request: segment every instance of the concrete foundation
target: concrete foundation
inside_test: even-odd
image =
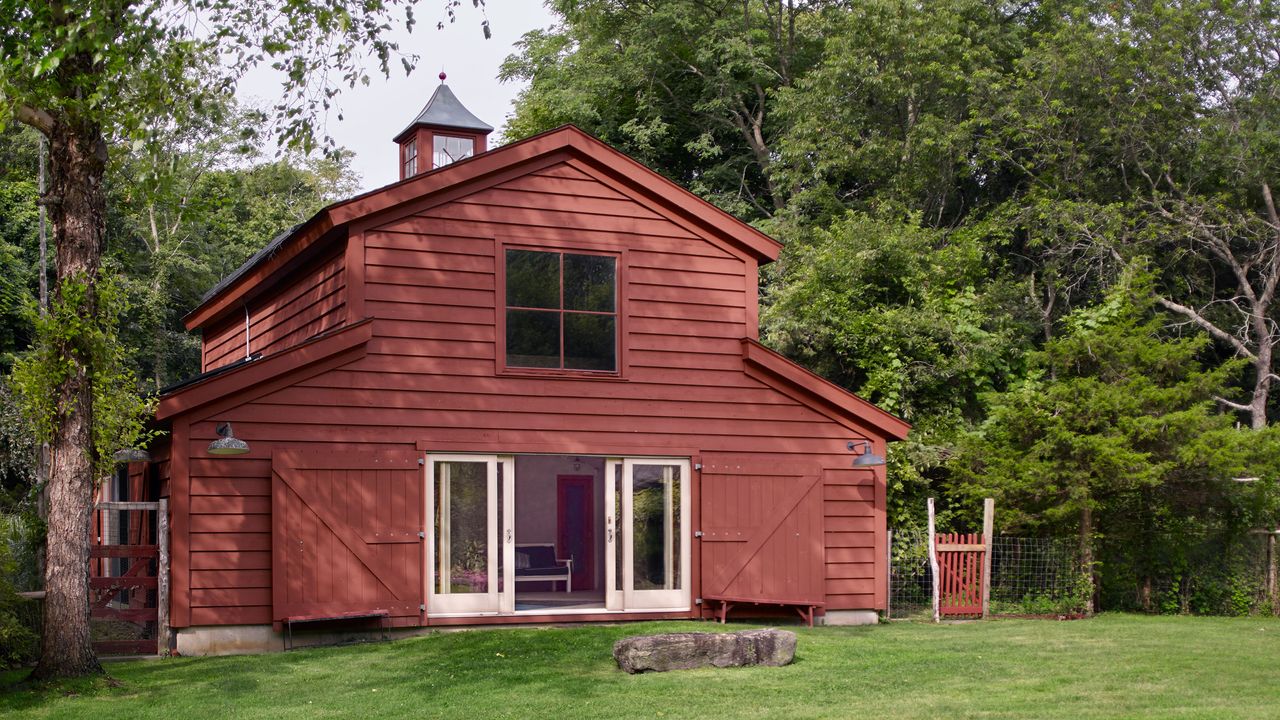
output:
[[[208,626],[183,628],[176,630],[177,653],[183,656],[207,656],[253,654],[284,651],[284,634],[274,632],[272,625],[242,625],[238,626]],[[293,649],[316,646],[329,646],[403,638],[440,630],[424,628],[412,628],[377,630],[311,630],[295,627],[293,635]]]
[[[873,610],[827,610],[823,625],[834,626],[849,626],[874,625],[878,623],[878,613]]]
[[[243,625],[241,626],[217,626],[180,628],[176,630],[176,649],[179,655],[187,656],[253,654],[279,651],[283,650],[283,636],[275,633],[270,625]]]

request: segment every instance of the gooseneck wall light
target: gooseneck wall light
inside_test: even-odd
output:
[[[880,466],[885,464],[885,458],[873,452],[871,442],[867,440],[861,440],[857,441],[849,441],[846,446],[851,453],[859,449],[862,451],[852,462],[853,467],[865,467]]]
[[[229,422],[224,422],[217,425],[216,431],[219,437],[208,445],[208,453],[215,455],[239,455],[248,453],[250,448],[246,442],[238,438],[234,437],[232,427]]]

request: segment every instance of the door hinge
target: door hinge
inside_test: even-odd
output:
[[[704,532],[699,530],[694,532],[694,537],[696,538],[700,538],[704,536]]]
[[[417,536],[421,539],[425,539],[425,531],[419,531]]]
[[[698,471],[702,471],[703,467],[702,463],[695,463],[694,465],[694,469]]]
[[[699,597],[694,600],[695,605],[702,605],[703,603],[703,599]]]

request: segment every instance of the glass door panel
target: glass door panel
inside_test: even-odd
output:
[[[689,511],[685,488],[689,470],[687,460],[624,460],[623,467],[623,588],[625,609],[689,608],[689,539],[685,536],[689,523]]]
[[[510,498],[510,466],[491,456],[431,456],[428,479],[428,508],[432,521],[428,550],[429,574],[428,614],[467,612],[497,612],[512,583],[504,575],[513,567],[508,557],[503,526],[509,524],[510,502],[502,502],[503,498]]]

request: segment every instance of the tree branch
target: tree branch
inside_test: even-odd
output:
[[[1179,314],[1187,318],[1204,329],[1212,336],[1219,340],[1229,344],[1241,355],[1251,360],[1257,360],[1256,354],[1250,350],[1240,339],[1218,327],[1195,310],[1189,307],[1162,297],[1157,297],[1157,302],[1166,309]]]
[[[1220,404],[1233,410],[1241,412],[1252,412],[1253,408],[1250,406],[1238,403],[1215,395],[1214,400]]]
[[[19,105],[16,110],[16,116],[19,121],[39,131],[47,137],[51,135],[55,122],[54,117],[46,111],[25,105]]]

